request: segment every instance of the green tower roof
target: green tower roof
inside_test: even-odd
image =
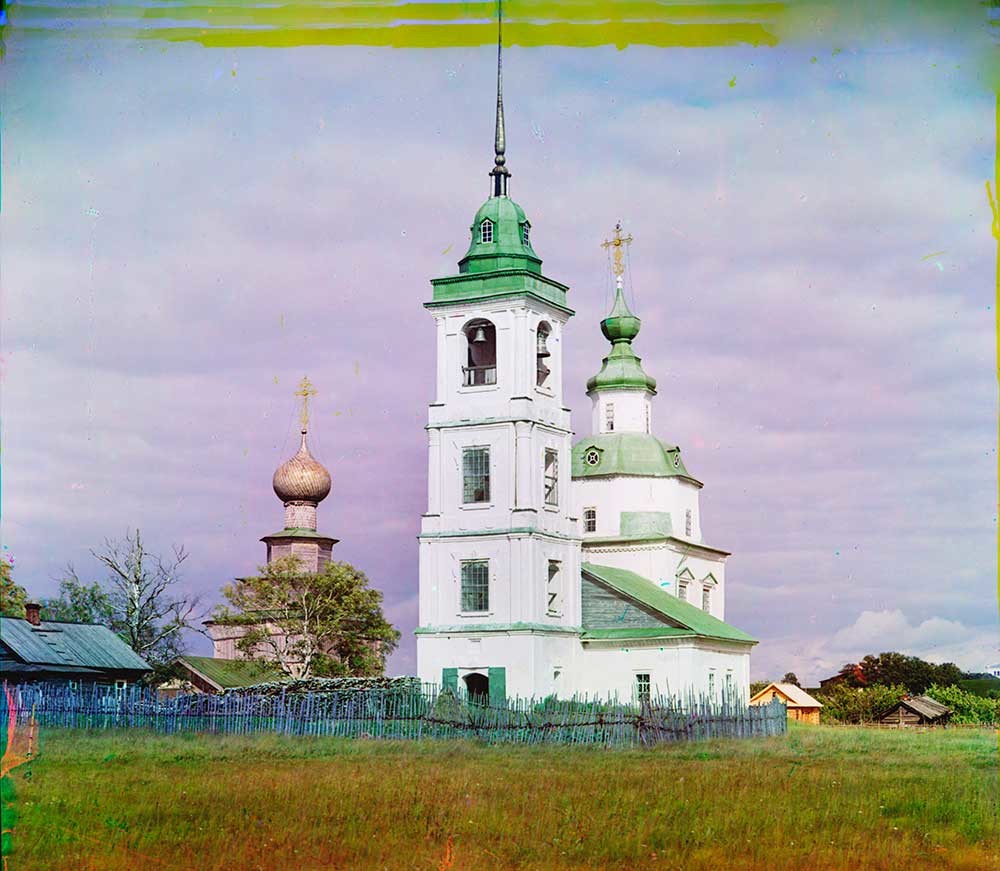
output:
[[[641,365],[641,359],[632,351],[631,343],[640,331],[641,320],[630,311],[624,298],[622,287],[619,282],[616,292],[615,302],[610,313],[601,323],[602,332],[612,343],[611,351],[604,359],[600,372],[587,381],[587,394],[597,390],[644,389],[656,393],[656,381],[645,373]]]
[[[541,260],[535,253],[530,242],[530,224],[522,208],[508,196],[493,196],[478,209],[471,226],[471,241],[467,252],[459,264],[460,274],[489,272],[500,269],[520,268],[541,275]]]

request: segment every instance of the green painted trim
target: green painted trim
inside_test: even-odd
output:
[[[752,636],[714,617],[708,613],[666,592],[644,577],[631,571],[583,562],[582,571],[587,577],[605,586],[615,592],[656,612],[665,618],[704,637],[730,641],[757,643]]]
[[[502,707],[506,701],[506,671],[504,667],[488,667],[489,693],[489,702],[491,707]]]
[[[417,627],[414,631],[414,635],[430,635],[451,634],[475,632],[497,633],[514,632],[542,632],[550,634],[578,635],[583,631],[581,627],[575,626],[571,627],[527,622],[516,622],[503,624],[462,624],[433,627]]]
[[[442,668],[442,688],[450,691],[457,694],[458,669],[456,668]]]
[[[526,290],[518,291],[511,291],[507,290],[488,294],[476,293],[444,299],[437,299],[424,303],[424,307],[429,310],[454,306],[459,306],[486,301],[492,302],[507,299],[532,299],[545,304],[569,316],[573,316],[575,311],[562,303],[555,301],[548,296]],[[446,279],[437,279],[434,281],[443,281]]]
[[[449,531],[437,533],[422,533],[417,536],[418,540],[427,539],[469,537],[479,537],[503,535],[535,535],[568,541],[582,541],[581,537],[564,535],[557,533],[548,532],[535,528],[526,527],[522,528],[475,530],[467,530]]]
[[[309,539],[323,541],[335,542],[339,541],[330,537],[319,534],[317,531],[306,528],[288,528],[264,537],[259,540],[266,541],[270,539],[292,538],[303,539]]]
[[[602,629],[585,629],[581,636],[581,640],[603,640],[626,639],[632,640],[664,638],[698,637],[698,633],[692,630],[665,626],[661,628],[624,628]]]
[[[703,544],[690,541],[672,535],[668,536],[617,536],[597,538],[583,538],[583,548],[623,544],[660,543],[674,543],[690,549],[716,555],[729,556],[731,552]]]

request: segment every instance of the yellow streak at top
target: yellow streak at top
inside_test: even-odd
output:
[[[422,48],[467,47],[496,42],[496,2],[322,2],[298,0],[282,5],[256,5],[245,0],[191,0],[187,2],[85,6],[49,6],[14,3],[9,9],[11,29],[34,35],[54,34],[84,38],[121,37],[196,43],[213,47],[290,47],[304,45],[347,45]],[[647,0],[509,0],[504,5],[504,43],[508,45],[577,47],[645,45],[667,47],[705,47],[742,44],[775,46],[779,39],[767,28],[786,11],[786,3],[667,3]],[[102,25],[73,28],[74,20],[99,18]]]

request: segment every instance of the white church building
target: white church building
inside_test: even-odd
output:
[[[632,348],[641,322],[628,308],[622,287],[621,247],[630,241],[617,229],[611,242],[617,279],[614,306],[600,326],[611,346],[600,370],[586,385],[592,404],[592,434],[574,442],[563,397],[564,330],[571,315],[565,285],[543,275],[525,212],[509,197],[501,90],[498,76],[496,143],[490,196],[473,218],[470,245],[455,275],[432,280],[433,294],[426,307],[436,321],[436,391],[428,415],[428,504],[419,535],[419,625],[416,631],[419,678],[498,701],[506,697],[589,696],[635,698],[690,692],[749,696],[750,636],[725,622],[725,551],[703,541],[699,503],[700,482],[688,472],[678,447],[653,435],[656,387]]]

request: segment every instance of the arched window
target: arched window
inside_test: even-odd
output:
[[[549,367],[545,364],[545,359],[551,356],[551,352],[548,350],[547,341],[551,333],[551,328],[549,324],[543,321],[538,325],[536,341],[536,386],[543,386],[551,371]]]
[[[496,384],[496,329],[492,323],[484,319],[476,319],[468,323],[463,330],[467,343],[467,365],[463,366],[463,386],[483,386]]]
[[[480,243],[493,243],[493,222],[489,219],[484,219],[480,225]]]

